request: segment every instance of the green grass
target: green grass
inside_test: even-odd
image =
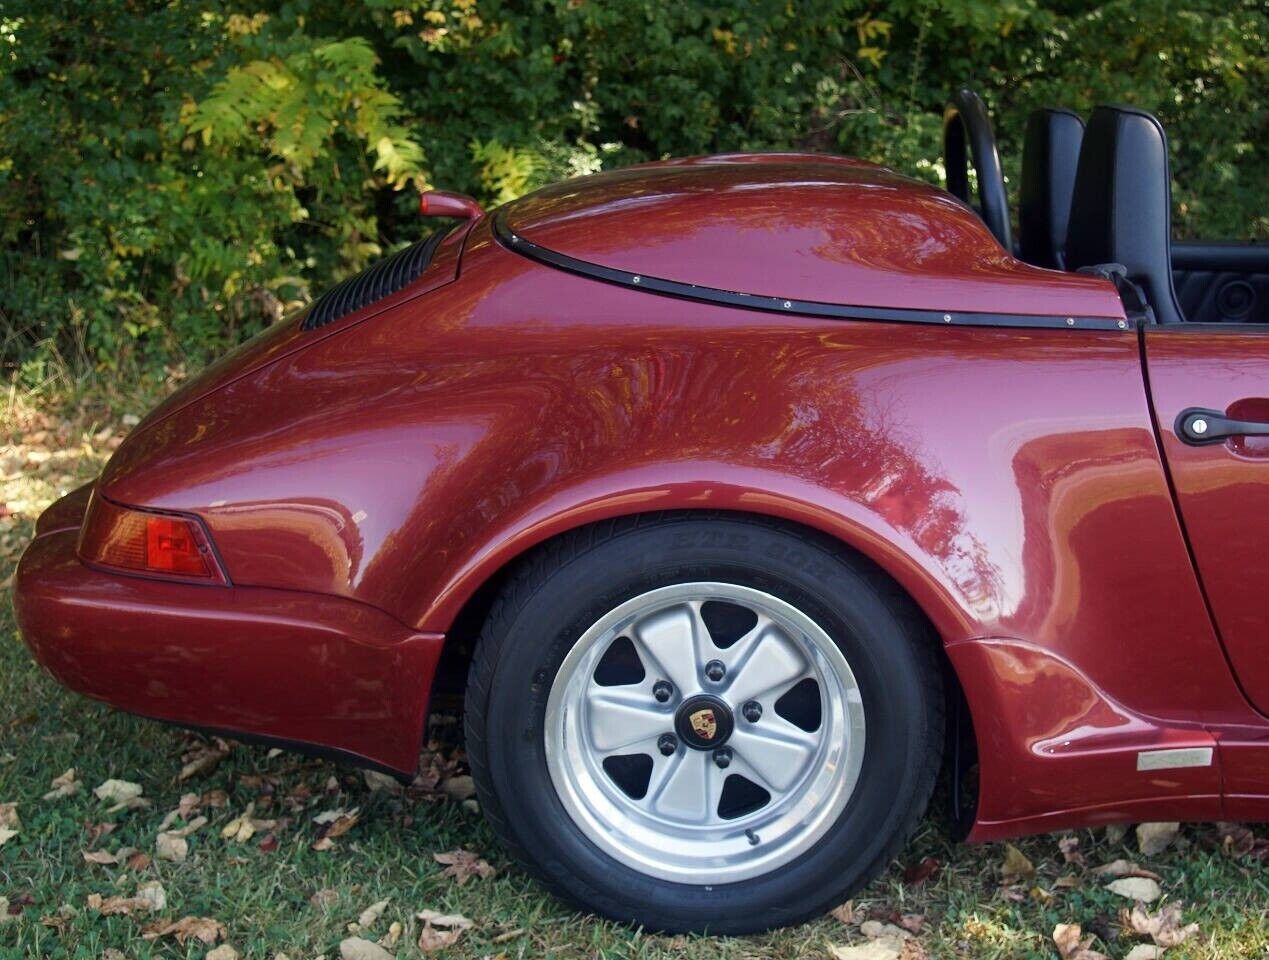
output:
[[[588,917],[548,894],[505,860],[476,811],[418,789],[399,796],[370,790],[358,770],[239,744],[209,775],[179,783],[182,755],[202,741],[193,736],[89,702],[60,688],[35,665],[16,634],[8,599],[0,601],[0,803],[18,803],[21,831],[0,848],[0,895],[21,911],[0,923],[0,957],[100,957],[111,947],[129,958],[205,956],[206,944],[142,940],[142,930],[156,920],[205,915],[224,923],[228,941],[243,957],[335,958],[349,925],[372,902],[391,898],[385,914],[363,935],[378,940],[395,920],[403,926],[395,956],[419,957],[417,910],[464,914],[475,923],[442,957],[804,958],[829,956],[829,945],[861,942],[859,928],[828,917],[791,930],[745,939],[653,935]],[[1055,835],[1017,843],[1038,870],[1034,881],[1011,889],[1001,888],[1002,845],[952,845],[939,818],[931,817],[889,871],[854,900],[858,918],[918,913],[927,918],[912,957],[1057,957],[1050,937],[1056,924],[1076,922],[1100,936],[1093,948],[1120,958],[1138,941],[1119,932],[1118,911],[1128,905],[1083,868],[1065,865]],[[1264,863],[1227,855],[1211,827],[1185,826],[1179,844],[1156,857],[1142,858],[1132,837],[1112,843],[1103,831],[1080,831],[1081,851],[1089,867],[1124,856],[1160,873],[1167,899],[1183,901],[1185,922],[1198,922],[1200,933],[1166,953],[1169,958],[1269,958],[1269,872]],[[9,446],[0,452],[0,498],[18,508],[0,520],[0,580],[5,579],[41,505],[99,467],[112,441],[88,412],[53,419],[10,406]],[[92,824],[114,824],[95,848],[135,847],[153,856],[160,821],[184,793],[224,790],[228,803],[205,811],[211,822],[191,836],[189,858],[183,864],[154,860],[139,870],[85,863]],[[89,894],[131,896],[140,882],[160,880],[169,905],[159,913],[104,917],[85,906]],[[292,819],[275,830],[279,843],[271,852],[223,838],[220,829],[254,800],[258,817]],[[431,855],[460,847],[480,853],[498,868],[496,876],[457,885]],[[109,777],[140,783],[152,807],[110,814],[90,790]],[[313,850],[317,812],[360,806],[361,820],[326,853]],[[942,862],[941,872],[922,886],[905,885],[903,869],[929,855]],[[44,801],[52,779],[73,766],[84,786],[74,796]],[[456,724],[439,728],[434,748],[447,763],[462,759]],[[1073,873],[1080,881],[1075,889],[1054,888],[1056,878]],[[325,906],[310,899],[320,889],[338,892]],[[29,448],[54,453],[27,460]]]

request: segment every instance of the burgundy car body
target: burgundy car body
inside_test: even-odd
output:
[[[267,331],[172,396],[125,441],[93,489],[76,492],[48,510],[18,572],[20,626],[35,656],[67,686],[126,709],[166,720],[331,748],[407,775],[413,771],[441,646],[486,585],[537,544],[590,522],[648,511],[711,510],[765,515],[820,530],[875,561],[917,602],[937,632],[970,709],[982,770],[975,839],[1115,821],[1269,817],[1269,655],[1263,625],[1269,448],[1242,441],[1190,448],[1171,432],[1179,410],[1199,406],[1269,417],[1266,351],[1259,338],[1146,329],[1126,314],[1112,282],[1030,267],[1007,255],[968,209],[945,193],[862,162],[814,156],[738,155],[649,165],[552,186],[450,232],[425,272],[405,288],[313,331],[294,318]],[[175,584],[85,564],[76,548],[89,498],[196,518],[213,542],[228,585]]]

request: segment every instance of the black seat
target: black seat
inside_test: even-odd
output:
[[[1065,248],[1071,204],[1084,129],[1084,122],[1076,113],[1064,109],[1047,108],[1034,111],[1028,117],[1025,132],[1020,188],[1019,227],[1019,246],[1021,259],[1034,265],[1052,269],[1066,269]]]
[[[1170,180],[1166,136],[1157,118],[1146,112],[1129,106],[1098,106],[1090,116],[1080,152],[1066,245],[1066,263],[1068,270],[1113,262],[1125,266],[1128,279],[1140,286],[1159,323],[1172,323],[1184,321],[1173,287],[1170,244]]]

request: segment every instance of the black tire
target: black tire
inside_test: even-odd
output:
[[[800,922],[824,913],[876,877],[899,851],[926,809],[936,778],[943,741],[944,704],[936,641],[914,603],[872,564],[825,537],[761,519],[722,514],[662,514],[601,523],[557,539],[529,556],[508,580],[487,618],[470,669],[465,712],[467,750],[480,804],[491,827],[513,857],[554,892],[598,914],[658,931],[745,934]],[[767,874],[733,883],[699,887],[648,876],[610,858],[577,828],[558,799],[547,766],[542,725],[551,684],[564,657],[585,629],[625,600],[661,586],[698,580],[733,582],[777,596],[812,617],[842,649],[858,681],[869,726],[861,776],[846,808],[813,849]]]

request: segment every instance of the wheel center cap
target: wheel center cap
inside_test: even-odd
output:
[[[684,701],[676,711],[675,728],[680,739],[690,747],[700,750],[712,750],[724,744],[730,736],[734,727],[732,711],[721,699],[708,695],[697,695]]]

